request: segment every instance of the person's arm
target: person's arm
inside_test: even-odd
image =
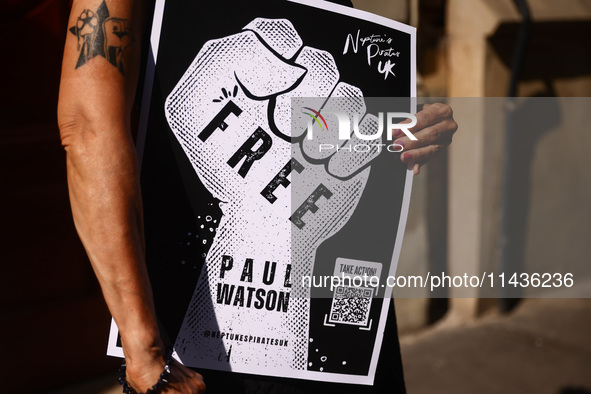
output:
[[[63,61],[58,110],[58,119],[62,143],[67,153],[67,167],[69,191],[75,225],[95,271],[109,309],[119,328],[126,360],[128,382],[138,391],[144,391],[156,383],[164,367],[163,346],[157,326],[151,290],[145,265],[142,209],[137,158],[130,132],[130,116],[136,87],[143,26],[148,2],[141,0],[106,1],[96,0],[80,0],[73,3],[70,17]],[[174,383],[167,393],[201,393],[205,387],[200,375],[175,363],[171,378]]]

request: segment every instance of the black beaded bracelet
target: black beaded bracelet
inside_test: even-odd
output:
[[[126,364],[125,359],[123,362],[119,370],[119,375],[118,382],[123,388],[123,393],[128,394],[155,394],[169,383],[168,379],[171,373],[171,367],[174,360],[170,351],[170,353],[167,356],[165,362],[164,370],[160,375],[160,377],[156,384],[154,385],[144,393],[137,393],[128,383],[126,379]]]

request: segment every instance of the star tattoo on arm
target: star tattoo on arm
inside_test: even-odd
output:
[[[126,19],[111,17],[104,0],[95,12],[89,9],[84,9],[78,17],[76,24],[68,30],[77,37],[77,48],[80,53],[76,66],[77,69],[96,56],[102,56],[111,64],[117,68],[125,76],[123,61],[125,50],[131,43],[133,39],[129,21]]]

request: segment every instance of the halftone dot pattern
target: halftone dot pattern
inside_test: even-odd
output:
[[[338,82],[340,76],[331,53],[304,46],[294,62],[306,68],[307,72],[299,85],[292,90],[277,97],[274,112],[275,123],[280,132],[285,135],[296,137],[300,135],[293,135],[294,131],[298,133],[304,132],[309,119],[309,117],[300,111],[292,111],[292,97],[328,97],[335,87]],[[305,127],[294,128],[292,125],[301,125]],[[312,109],[320,110],[320,106]],[[295,114],[295,118],[290,117]]]
[[[292,284],[292,303],[297,300],[302,307],[309,310],[310,289],[301,285],[301,277],[312,274],[314,266],[315,253],[320,243],[338,232],[348,221],[355,209],[360,199],[371,169],[366,169],[351,179],[344,181],[339,180],[329,175],[323,164],[311,165],[307,163],[306,176],[296,177],[293,181],[291,194],[293,208],[298,206],[309,196],[309,191],[314,189],[318,184],[322,184],[332,192],[332,197],[318,202],[321,207],[315,213],[307,212],[303,218],[305,225],[301,230],[292,225]],[[296,319],[290,321],[290,330],[295,337],[299,334],[301,329],[307,330],[307,323],[303,328]],[[300,354],[307,354],[306,359],[298,358],[298,365],[307,368],[311,360],[308,350]],[[300,149],[293,149],[292,153],[297,160],[303,160]],[[308,343],[302,340],[301,345],[308,347]],[[299,311],[295,315],[303,314],[305,311]],[[323,262],[328,265],[332,262]]]
[[[274,329],[263,311],[217,304],[217,285],[239,282],[230,276],[239,272],[247,257],[255,260],[255,274],[261,276],[265,255],[274,257],[283,264],[276,271],[283,273],[289,258],[289,225],[285,219],[278,222],[276,217],[289,217],[289,198],[284,198],[284,204],[274,204],[269,211],[263,211],[270,203],[259,194],[278,169],[285,165],[284,161],[290,157],[289,144],[274,139],[272,150],[265,154],[264,162],[254,164],[244,179],[237,172],[242,160],[235,169],[227,164],[228,160],[258,127],[269,130],[266,118],[268,102],[251,101],[241,89],[246,88],[250,94],[267,95],[284,91],[300,78],[305,71],[300,67],[290,66],[264,46],[253,32],[247,31],[242,33],[206,43],[192,64],[167,100],[165,109],[170,126],[203,183],[215,198],[219,199],[222,216],[176,343],[177,352],[185,364],[198,364],[200,360],[224,360],[231,347],[232,361],[239,364],[255,362],[243,344],[221,339],[210,339],[204,344],[204,333],[221,329],[237,333],[250,327],[261,327],[264,336],[281,338],[286,335],[286,329]],[[230,100],[243,111],[239,115],[231,114],[225,119],[226,126],[218,128],[205,142],[199,139],[198,134],[208,123]],[[287,350],[267,352],[266,345],[261,345],[265,357],[259,357],[262,363],[288,363]],[[237,268],[227,274],[228,278],[220,278],[222,260],[226,254],[231,255]],[[234,85],[240,87],[232,97],[221,97],[222,89],[233,90]],[[280,291],[279,278],[270,289]],[[280,233],[285,240],[280,241]]]
[[[338,111],[349,116],[349,130],[352,130],[352,118],[351,114],[360,114],[360,118],[366,113],[366,107],[361,90],[348,84],[340,82],[334,89],[331,95],[320,110],[328,124],[328,131],[323,131],[314,124],[312,140],[306,137],[302,142],[302,148],[305,156],[315,160],[323,160],[335,154],[336,149],[319,149],[324,144],[329,144],[333,146],[340,146],[345,142],[339,139],[339,123],[336,115],[330,111]]]
[[[335,153],[330,159],[328,165],[328,172],[335,177],[349,177],[369,163],[379,155],[382,149],[388,149],[384,146],[379,149],[372,144],[381,143],[381,138],[376,141],[367,141],[361,140],[358,136],[354,135],[351,139],[343,143],[340,147],[351,147],[352,150],[342,149]],[[378,118],[368,113],[359,124],[359,132],[364,135],[369,135],[374,133],[378,127]]]
[[[267,45],[285,59],[291,59],[297,52],[303,44],[293,25],[289,20],[283,19],[274,19],[256,18],[244,27],[245,30],[251,30],[257,33]]]
[[[290,303],[290,308],[294,311],[290,313],[291,317],[288,323],[288,329],[290,333],[290,338],[293,343],[293,347],[295,351],[289,366],[293,369],[300,370],[306,369],[307,356],[308,336],[309,308],[309,304],[310,300],[307,298],[302,298],[292,297]]]
[[[331,54],[305,46],[295,60],[289,62],[277,55],[292,58],[303,45],[289,21],[257,19],[246,26],[243,32],[205,43],[166,101],[165,112],[169,125],[203,184],[219,202],[222,215],[216,228],[210,226],[207,214],[196,223],[203,248],[209,248],[193,295],[175,344],[176,351],[183,363],[191,366],[225,369],[243,366],[274,367],[306,370],[308,361],[309,294],[298,286],[292,286],[288,313],[272,310],[273,294],[291,291],[282,284],[288,263],[292,265],[292,279],[311,274],[317,247],[346,224],[356,207],[369,176],[369,167],[348,180],[339,180],[327,172],[328,158],[321,163],[310,163],[303,154],[299,143],[292,144],[274,135],[268,120],[269,105],[276,101],[275,124],[291,130],[291,98],[296,93],[305,96],[334,95],[347,97],[345,110],[354,108],[365,114],[361,92],[352,86],[338,83],[339,74]],[[293,158],[305,166],[305,172],[291,176],[291,192],[283,184],[273,191],[276,200],[271,204],[261,193],[278,172]],[[300,230],[288,218],[320,184],[327,188],[333,196],[316,201],[321,208],[316,213],[308,212],[302,217],[306,225]],[[243,173],[239,173],[247,161],[242,156],[234,166],[227,164],[240,149],[259,149],[265,137],[271,142],[269,149]],[[249,286],[264,291],[262,308],[250,306],[237,296],[239,291],[246,292]],[[230,339],[240,335],[290,340],[285,348],[266,343],[256,345]],[[230,112],[203,141],[199,136],[214,117],[234,105],[240,112]],[[249,258],[253,261],[253,282],[241,282],[241,274]],[[263,285],[264,267],[275,264],[276,271],[273,283]],[[358,159],[340,163],[348,174],[365,160]],[[261,136],[256,145],[245,148],[245,144],[258,131]],[[281,116],[280,100],[287,111]],[[220,331],[229,336],[213,336]]]

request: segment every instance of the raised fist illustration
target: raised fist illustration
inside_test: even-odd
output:
[[[84,9],[78,17],[75,25],[68,30],[77,37],[77,49],[81,52],[75,68],[78,68],[97,56],[101,56],[118,69],[124,75],[124,70],[123,61],[125,50],[133,41],[131,28],[129,20],[113,17],[109,17],[109,11],[105,2],[103,1],[95,12],[89,9]]]
[[[76,29],[78,50],[81,50],[85,60],[88,61],[92,56],[92,52],[99,22],[96,14],[91,10],[85,8],[78,18],[76,24]],[[82,41],[82,48],[79,46]]]
[[[125,49],[129,46],[132,40],[131,31],[129,23],[126,19],[114,18],[112,17],[105,20],[103,25],[104,35],[104,50],[106,59],[123,73],[124,73],[123,64],[123,57]]]
[[[358,125],[359,134],[372,134],[377,126],[377,117],[367,114],[361,90],[341,81],[334,59],[328,52],[305,46],[290,21],[257,18],[237,34],[206,42],[165,102],[165,112],[169,125],[202,183],[220,203],[222,216],[175,345],[175,351],[182,362],[190,366],[238,370],[242,372],[255,372],[262,367],[306,369],[309,313],[309,300],[289,279],[312,274],[316,250],[322,242],[340,230],[348,221],[360,199],[369,175],[371,162],[379,153],[378,149],[364,152],[321,149],[323,145],[356,145],[360,136],[354,134],[349,141],[343,140],[333,131],[338,129],[337,117],[329,115],[333,110],[361,114]],[[309,115],[297,105],[301,102],[318,113],[324,113],[322,128],[317,124],[312,128],[313,136],[308,136]],[[219,361],[217,367],[210,364],[212,359]],[[310,101],[307,97],[325,98]]]

